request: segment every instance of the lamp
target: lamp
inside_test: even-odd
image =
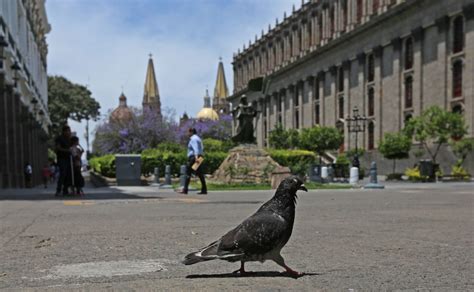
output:
[[[353,166],[359,168],[360,164],[358,156],[358,133],[361,132],[365,132],[366,126],[367,117],[359,115],[359,110],[357,106],[356,105],[353,109],[353,114],[351,118],[348,114],[346,120],[349,134],[350,133],[354,133],[356,134],[355,139],[355,152],[353,160]]]

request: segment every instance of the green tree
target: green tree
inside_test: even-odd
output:
[[[101,105],[91,96],[91,93],[86,86],[74,83],[62,76],[48,76],[48,106],[50,117],[52,124],[52,130],[53,136],[60,133],[62,126],[66,125],[68,118],[79,122],[85,119],[97,120],[100,114],[99,110]]]
[[[339,130],[334,127],[327,127],[315,126],[315,127],[303,129],[300,135],[300,145],[302,149],[313,151],[319,155],[321,164],[321,157],[326,151],[338,149],[343,141],[343,137]]]
[[[393,173],[395,173],[396,165],[396,159],[404,159],[408,158],[412,143],[411,144],[411,139],[402,133],[386,133],[382,139],[379,144],[379,150],[385,158],[393,160]]]
[[[472,138],[463,138],[463,139],[456,141],[452,141],[451,144],[453,152],[456,156],[458,159],[457,165],[460,166],[462,165],[468,155],[469,154],[473,152],[474,148],[474,139]]]
[[[280,123],[278,124],[277,124],[274,130],[270,131],[269,136],[269,144],[271,148],[278,149],[289,149],[290,147],[290,137],[289,132],[284,129],[282,124]]]
[[[454,113],[444,110],[437,106],[432,106],[423,112],[420,116],[413,118],[409,121],[404,129],[404,133],[422,145],[432,159],[433,163],[436,163],[436,158],[442,145],[446,144],[451,139],[461,139],[467,132],[467,128],[463,116],[457,113]]]

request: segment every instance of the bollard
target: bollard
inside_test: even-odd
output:
[[[172,188],[171,175],[171,167],[170,165],[166,165],[165,168],[165,180],[164,184],[159,187],[166,189],[170,189]]]
[[[331,166],[329,166],[327,170],[327,175],[328,173],[327,180],[329,182],[333,182],[334,178],[334,168]]]
[[[187,177],[187,166],[185,165],[181,165],[180,170],[180,188],[183,189],[185,185]]]
[[[321,175],[322,179],[327,179],[328,175],[328,167],[324,166],[321,169]]]
[[[371,189],[383,189],[384,187],[384,186],[378,183],[377,174],[377,168],[376,163],[374,160],[371,164],[371,166],[369,174],[369,183],[364,186],[364,188]]]
[[[160,168],[155,167],[154,170],[154,180],[152,184],[150,185],[155,186],[160,186],[159,169]]]
[[[349,183],[352,185],[357,185],[359,180],[359,169],[356,167],[352,167],[350,170],[350,176]]]

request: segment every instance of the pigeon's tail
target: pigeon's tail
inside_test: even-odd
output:
[[[182,263],[185,265],[191,265],[200,262],[218,259],[226,260],[231,261],[235,261],[240,260],[240,257],[244,254],[238,253],[232,253],[219,251],[218,247],[219,247],[221,241],[219,240],[212,243],[206,247],[196,252],[191,253],[185,256],[185,258]]]
[[[206,247],[196,252],[191,253],[185,256],[185,258],[183,262],[184,265],[191,265],[200,262],[204,261],[213,260],[219,258],[217,254],[218,246],[220,242],[221,241],[215,241]]]

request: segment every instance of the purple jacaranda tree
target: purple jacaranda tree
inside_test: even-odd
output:
[[[166,108],[162,112],[162,117],[154,111],[147,109],[139,109],[131,107],[133,114],[133,119],[122,121],[115,121],[108,119],[96,127],[95,132],[95,139],[93,145],[94,152],[99,155],[119,153],[139,153],[145,149],[158,147],[156,146],[163,142],[178,142],[177,132],[179,127],[175,121],[175,115],[174,110]]]
[[[187,142],[188,138],[187,133],[189,128],[192,127],[196,128],[198,135],[203,139],[207,138],[211,138],[224,141],[230,139],[232,135],[232,116],[224,114],[220,116],[219,120],[214,121],[212,120],[199,120],[192,118],[187,120],[180,125],[177,136],[181,143]]]

